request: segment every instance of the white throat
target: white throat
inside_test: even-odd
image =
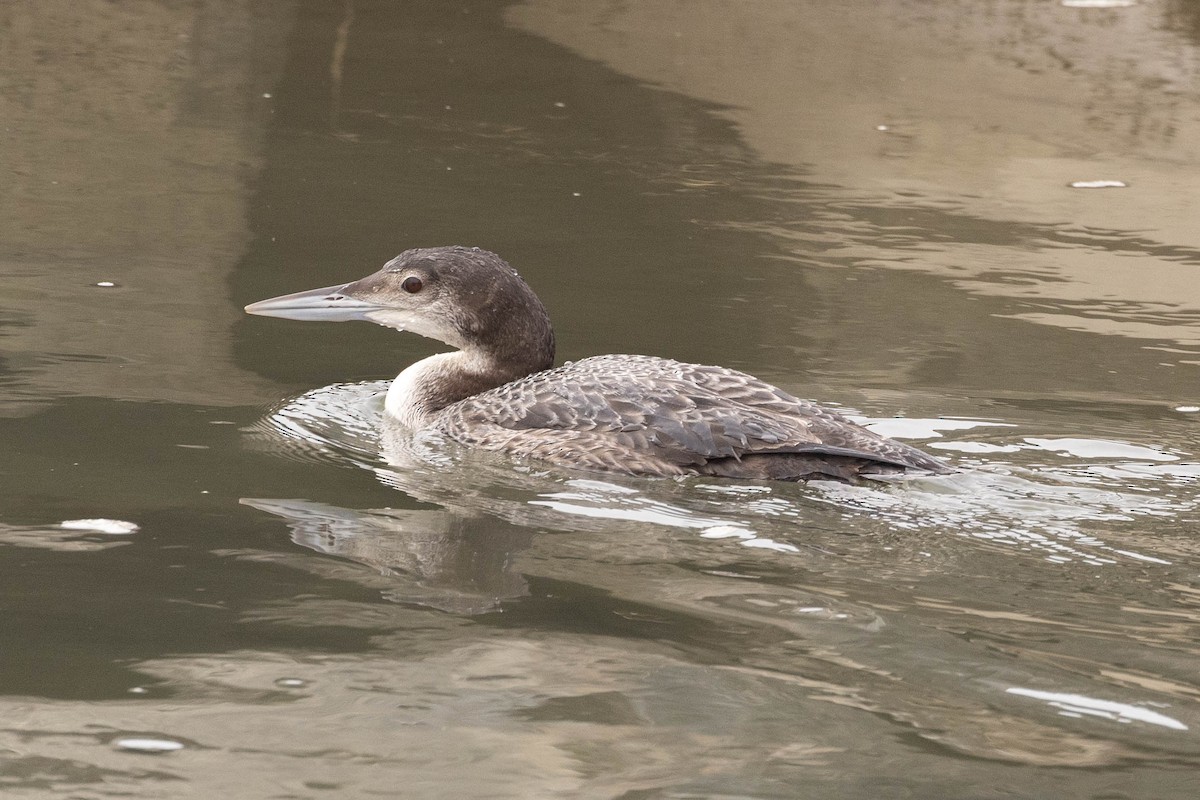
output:
[[[416,362],[405,369],[393,380],[385,398],[385,410],[387,414],[405,426],[415,430],[428,426],[444,404],[437,402],[447,387],[459,383],[470,381],[470,377],[486,372],[489,364],[487,360],[468,351],[452,351],[431,356]]]

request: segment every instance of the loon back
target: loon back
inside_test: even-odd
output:
[[[910,468],[934,472],[948,471],[943,464],[915,448],[874,433],[836,413],[797,398],[753,376],[727,368],[690,364],[649,356],[605,354],[535,374],[446,407],[436,426],[456,440],[477,446],[555,462],[586,470],[662,476],[697,474],[761,479],[794,480],[822,477],[850,480],[859,476],[893,474]]]
[[[309,320],[365,320],[434,338],[458,349],[413,363],[396,378],[385,402],[388,413],[413,429],[438,430],[463,443],[580,469],[657,476],[700,475],[793,481],[821,477],[845,480],[917,470],[939,473],[950,471],[945,464],[913,447],[875,434],[838,414],[802,400],[752,376],[722,367],[688,364],[649,356],[615,355],[596,356],[553,369],[554,337],[544,306],[520,276],[497,255],[476,248],[448,247],[405,251],[374,274],[352,283],[283,296],[246,306],[249,313]]]

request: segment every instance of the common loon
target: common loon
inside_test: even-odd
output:
[[[351,283],[275,297],[246,306],[247,313],[293,319],[336,321],[364,320],[438,340],[457,349],[420,360],[403,370],[390,386],[385,403],[386,413],[414,431],[436,430],[462,443],[583,470],[653,476],[707,475],[736,478],[798,481],[819,478],[849,481],[916,470],[940,474],[950,471],[944,463],[909,445],[880,436],[836,413],[800,399],[750,375],[730,369],[638,355],[606,355],[590,357],[554,368],[554,336],[546,308],[517,272],[496,254],[476,248],[456,246],[407,250],[385,264],[378,272]]]

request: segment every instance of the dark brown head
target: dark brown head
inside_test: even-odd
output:
[[[247,313],[296,319],[333,321],[364,320],[429,337],[523,375],[551,367],[554,359],[554,337],[546,309],[524,280],[501,257],[482,249],[455,246],[407,250],[388,262],[378,272],[348,284],[307,291],[262,301],[246,307]]]

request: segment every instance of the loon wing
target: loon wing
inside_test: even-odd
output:
[[[688,364],[647,356],[598,356],[536,374],[465,400],[446,410],[442,427],[456,439],[479,446],[596,469],[658,475],[706,472],[709,462],[737,462],[749,456],[798,454],[934,471],[944,471],[945,466],[920,451],[871,432],[836,413],[797,398],[750,375],[725,368]]]

